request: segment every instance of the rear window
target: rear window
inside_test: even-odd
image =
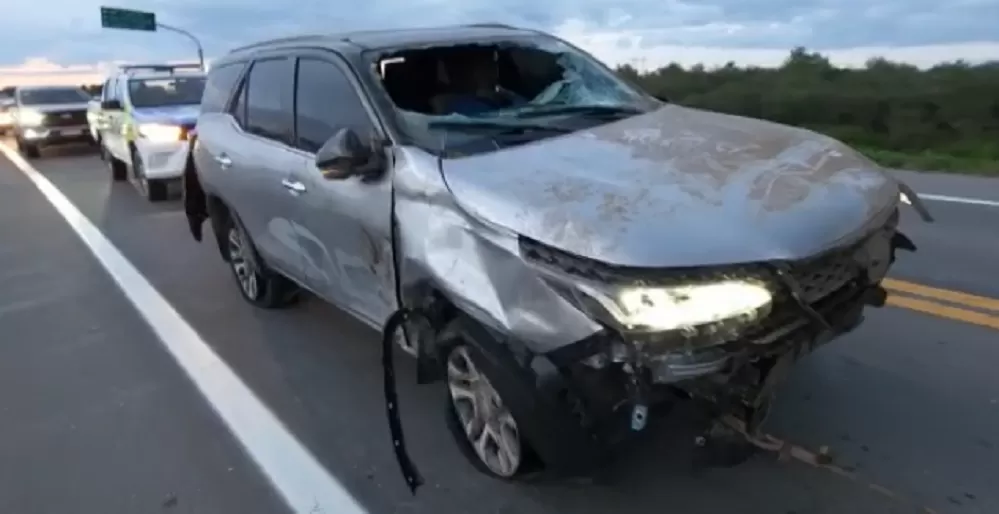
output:
[[[18,96],[22,104],[27,105],[58,104],[67,104],[88,102],[91,98],[84,91],[78,88],[48,88],[44,89],[22,89],[18,91]]]
[[[239,62],[227,64],[222,66],[212,68],[209,74],[202,99],[201,108],[202,112],[224,112],[228,103],[230,97],[242,73],[245,63]]]

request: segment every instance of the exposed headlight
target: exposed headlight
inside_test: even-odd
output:
[[[18,120],[21,125],[28,126],[34,126],[41,125],[45,119],[45,115],[41,112],[29,109],[20,109],[18,112]]]
[[[179,126],[159,124],[143,124],[138,126],[138,130],[140,135],[145,138],[155,142],[169,142],[182,140],[182,130]]]
[[[716,282],[692,285],[661,287],[640,287],[623,289],[614,294],[590,294],[597,301],[626,329],[651,331],[667,331],[694,327],[739,318],[756,319],[769,309],[772,299],[772,293],[764,284],[740,280],[728,280]]]

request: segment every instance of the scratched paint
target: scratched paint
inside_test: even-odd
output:
[[[443,162],[444,175],[459,204],[481,219],[574,254],[612,264],[649,267],[720,265],[763,260],[804,258],[858,238],[898,203],[899,185],[873,162],[831,138],[804,129],[676,106],[666,106],[658,110],[587,130],[502,150]]]

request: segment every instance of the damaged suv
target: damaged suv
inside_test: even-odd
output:
[[[615,443],[642,429],[659,404],[687,396],[705,400],[719,419],[735,419],[751,434],[766,415],[774,388],[794,361],[860,324],[865,305],[882,306],[886,295],[880,286],[899,249],[915,248],[898,230],[902,194],[928,219],[916,196],[875,164],[834,139],[803,129],[674,105],[644,93],[584,51],[548,34],[492,24],[295,37],[239,48],[212,64],[185,180],[185,208],[194,238],[200,241],[206,219],[246,301],[265,308],[288,306],[306,289],[382,331],[386,350],[398,344],[417,359],[420,381],[444,383],[448,426],[475,467],[506,480],[541,469],[563,474],[599,466]],[[404,453],[395,398],[391,355],[386,356],[386,392],[395,448],[411,488],[421,480]]]

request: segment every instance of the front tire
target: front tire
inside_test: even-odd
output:
[[[141,192],[146,199],[151,202],[160,202],[166,200],[168,193],[168,182],[163,180],[147,178],[143,162],[141,157],[133,147],[130,157],[131,157],[133,177],[136,181]]]
[[[483,369],[476,365],[478,352],[466,344],[458,344],[448,349],[446,358],[447,384],[447,425],[462,453],[476,469],[492,477],[507,480],[520,479],[532,466],[532,453],[520,431],[518,423]]]
[[[125,163],[114,157],[114,155],[109,152],[102,142],[100,146],[101,157],[107,164],[113,181],[118,182],[127,181],[127,167]]]
[[[31,159],[36,159],[40,157],[40,149],[38,145],[33,143],[28,143],[20,139],[17,140],[17,145],[19,152],[23,154],[26,158]]]
[[[296,302],[299,297],[299,290],[294,284],[284,277],[268,269],[258,255],[250,237],[237,222],[230,220],[226,225],[226,242],[227,260],[241,294],[246,301],[257,307],[268,309],[275,309],[289,306]]]

